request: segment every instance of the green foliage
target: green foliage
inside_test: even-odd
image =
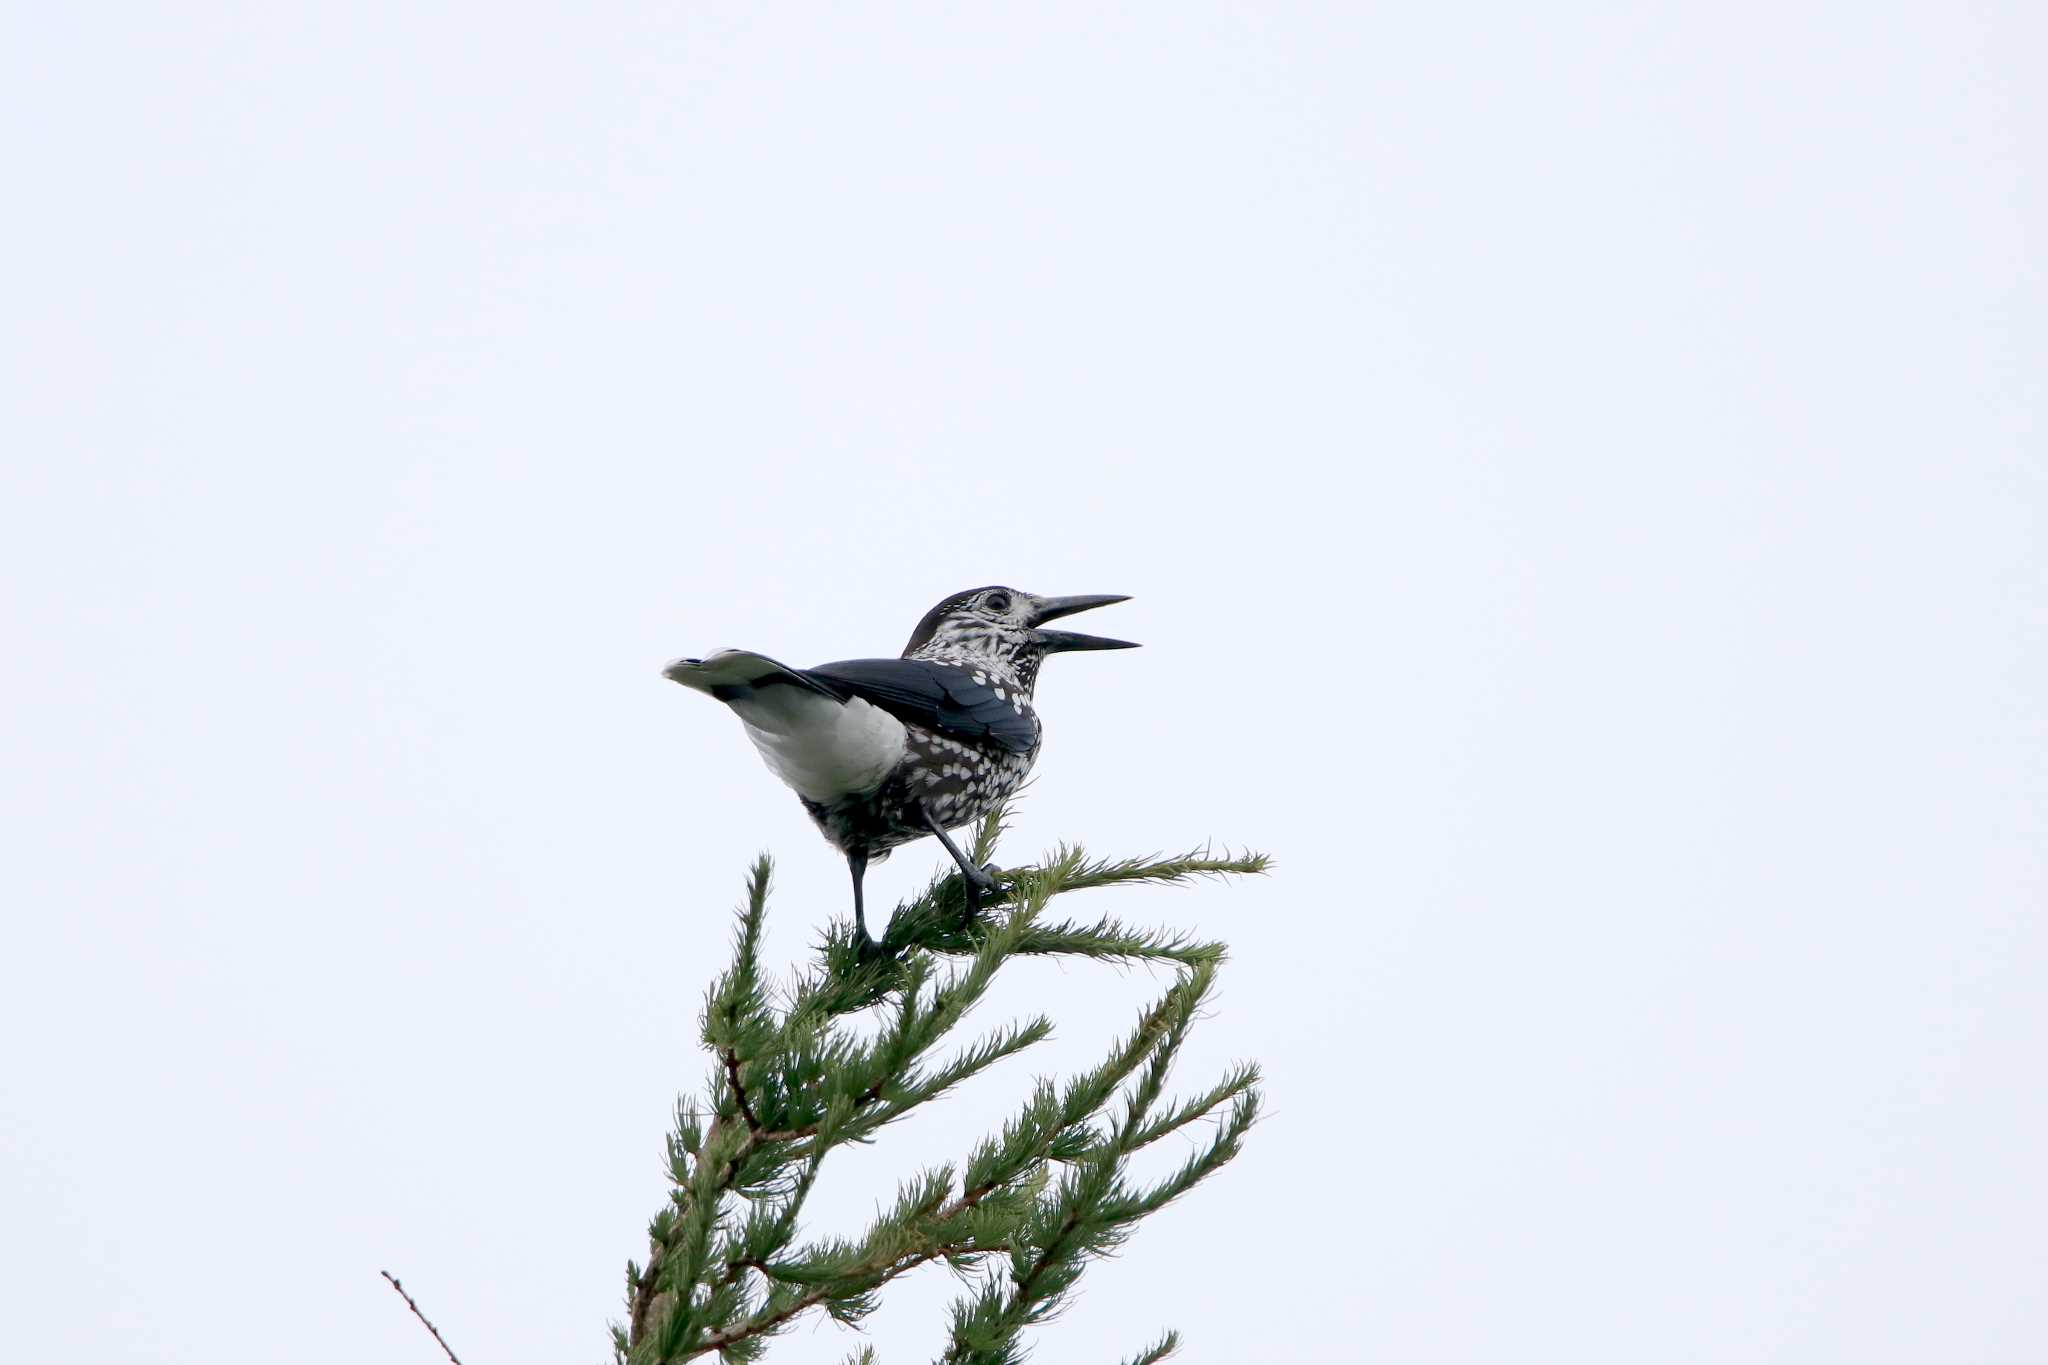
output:
[[[611,1329],[618,1365],[662,1365],[714,1355],[726,1363],[758,1360],[774,1336],[813,1311],[857,1326],[892,1279],[935,1261],[967,1276],[973,1289],[953,1306],[946,1365],[1008,1365],[1024,1356],[1023,1331],[1055,1315],[1090,1261],[1118,1248],[1144,1219],[1234,1158],[1259,1111],[1258,1068],[1243,1064],[1191,1099],[1161,1103],[1169,1072],[1225,957],[1223,945],[1107,919],[1049,921],[1046,907],[1064,892],[1129,883],[1178,883],[1197,875],[1263,872],[1266,859],[1195,852],[1183,857],[1102,863],[1064,846],[1042,864],[1002,875],[1007,914],[966,922],[959,878],[942,878],[891,916],[883,956],[862,956],[847,924],[832,925],[813,970],[779,992],[764,978],[758,953],[771,873],[765,856],[753,866],[735,931],[733,961],[707,994],[701,1035],[714,1060],[703,1106],[680,1104],[667,1146],[670,1199],[651,1222],[649,1263],[627,1266],[629,1321]],[[1059,1084],[1041,1078],[1010,1120],[953,1164],[923,1171],[903,1183],[894,1202],[859,1236],[804,1239],[798,1220],[826,1158],[1050,1035],[1046,1016],[1008,1023],[942,1056],[939,1052],[1005,964],[1020,957],[1054,955],[1170,965],[1177,979],[1096,1067]],[[1207,1118],[1216,1122],[1184,1163],[1162,1179],[1138,1180],[1129,1166],[1135,1152]],[[986,863],[1002,827],[997,814],[980,827],[973,859]],[[1171,1332],[1131,1361],[1151,1365],[1177,1349]],[[875,1009],[879,1028],[852,1029],[850,1016]],[[848,1365],[876,1365],[872,1348],[861,1349]]]

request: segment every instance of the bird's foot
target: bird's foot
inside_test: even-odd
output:
[[[884,943],[872,937],[863,926],[857,929],[852,941],[856,964],[863,965],[892,957],[893,953]]]
[[[984,902],[991,904],[1001,901],[1005,893],[1002,884],[997,880],[1000,870],[990,863],[971,871],[963,870],[962,875],[965,907],[962,927],[970,926],[974,923]]]

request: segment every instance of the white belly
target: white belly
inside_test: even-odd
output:
[[[772,772],[806,799],[823,803],[875,789],[905,756],[905,727],[890,714],[856,697],[843,704],[794,685],[764,687],[751,696],[729,702]]]

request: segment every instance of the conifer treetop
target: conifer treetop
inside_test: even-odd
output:
[[[1181,857],[1099,861],[1068,845],[1037,866],[1002,874],[1007,914],[967,924],[958,876],[941,879],[895,911],[883,940],[887,956],[861,955],[848,922],[831,925],[813,969],[780,989],[765,978],[759,954],[772,868],[765,855],[753,865],[736,927],[732,963],[707,992],[701,1038],[713,1061],[703,1102],[680,1102],[666,1151],[671,1195],[649,1225],[648,1263],[627,1265],[627,1319],[611,1329],[617,1365],[660,1365],[712,1357],[729,1363],[759,1360],[777,1334],[814,1312],[857,1327],[892,1280],[936,1261],[964,1275],[971,1289],[953,1307],[944,1365],[1010,1365],[1024,1357],[1024,1332],[1055,1315],[1090,1262],[1120,1246],[1142,1221],[1231,1161],[1260,1111],[1259,1069],[1241,1063],[1195,1096],[1166,1101],[1167,1076],[1226,955],[1222,944],[1102,918],[1056,920],[1046,913],[1054,898],[1080,889],[1265,871],[1265,857],[1198,850]],[[1060,1084],[1038,1079],[1012,1118],[959,1159],[904,1180],[893,1203],[856,1237],[807,1237],[799,1219],[825,1159],[1049,1036],[1053,1022],[1043,1015],[1009,1023],[939,1056],[1004,965],[1021,957],[1053,955],[1167,965],[1176,979],[1097,1066]],[[1207,1120],[1208,1131],[1168,1175],[1139,1180],[1129,1168],[1134,1153]],[[974,846],[976,865],[989,860],[1002,827],[999,811],[982,821]],[[1170,1332],[1129,1360],[1144,1365],[1169,1356],[1179,1339]],[[878,1010],[879,1028],[855,1030],[851,1015]],[[873,1348],[861,1347],[848,1362],[875,1365]]]

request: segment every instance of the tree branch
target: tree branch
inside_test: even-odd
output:
[[[879,1275],[865,1286],[866,1290],[876,1289],[912,1269],[936,1259],[1009,1251],[1008,1243],[981,1247],[968,1242],[939,1242],[912,1252],[901,1253],[873,1269],[855,1269],[840,1279],[865,1280],[869,1274]],[[791,1318],[834,1297],[832,1284],[815,1288],[772,1314],[752,1319],[704,1338],[692,1354],[721,1349],[771,1330]],[[942,1226],[974,1208],[995,1189],[991,1184],[964,1193],[934,1215],[934,1223]],[[773,1276],[766,1266],[756,1266],[766,1275]]]
[[[739,1109],[746,1122],[751,1133],[759,1137],[763,1135],[763,1128],[752,1109],[740,1080],[740,1065],[736,1049],[725,1048],[721,1050],[729,1085],[732,1091]]]
[[[425,1316],[412,1296],[403,1289],[401,1282],[387,1271],[380,1271],[380,1274],[403,1299],[413,1314],[427,1329],[453,1364],[462,1365],[458,1358],[434,1325]]]

